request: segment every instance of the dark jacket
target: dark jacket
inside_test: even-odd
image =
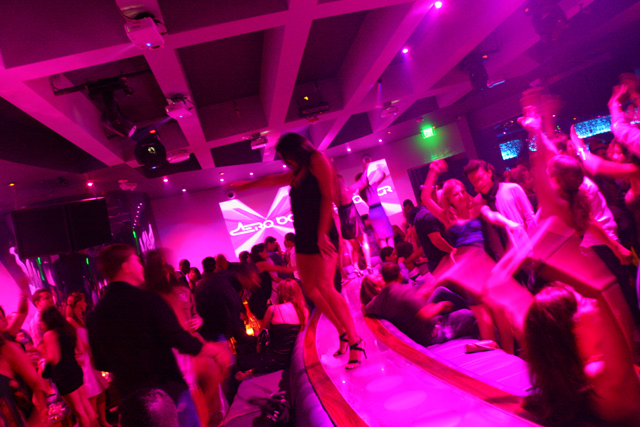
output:
[[[115,385],[123,397],[142,388],[161,388],[177,401],[181,393],[188,388],[177,365],[172,348],[184,354],[198,355],[202,348],[201,342],[181,327],[171,307],[156,293],[140,289],[124,282],[112,282],[106,288],[105,296],[100,300],[95,309],[89,316],[87,323],[90,344],[97,369],[113,373]]]

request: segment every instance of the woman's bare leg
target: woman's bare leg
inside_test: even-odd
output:
[[[355,325],[347,304],[342,295],[337,292],[333,286],[333,277],[336,266],[336,259],[335,255],[328,259],[324,258],[320,255],[297,254],[298,266],[301,276],[304,290],[312,300],[316,306],[336,327],[339,333],[346,332],[350,345],[356,344],[360,339],[356,332]],[[350,360],[360,360],[362,357],[362,352],[350,350]]]
[[[367,234],[363,233],[362,235],[358,237],[358,242],[359,242],[365,259],[366,267],[367,269],[371,269],[371,252]]]

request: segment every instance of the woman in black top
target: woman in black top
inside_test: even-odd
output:
[[[76,360],[75,356],[76,344],[81,345],[77,339],[75,329],[62,315],[56,307],[49,307],[41,313],[41,323],[44,331],[43,340],[46,351],[45,359],[51,370],[51,377],[64,401],[71,409],[78,420],[80,427],[98,427],[97,417],[90,403],[83,385],[83,372]]]
[[[234,188],[245,189],[259,186],[290,185],[291,208],[294,219],[296,260],[304,292],[321,312],[336,326],[341,338],[341,348],[335,355],[345,354],[347,343],[351,351],[347,369],[352,369],[358,367],[364,354],[361,340],[357,334],[353,320],[345,300],[333,287],[333,277],[336,269],[338,241],[339,237],[332,216],[332,204],[334,189],[334,172],[328,158],[314,147],[310,142],[298,134],[292,133],[281,136],[275,149],[291,171],[287,173],[267,176],[258,180],[235,183]]]

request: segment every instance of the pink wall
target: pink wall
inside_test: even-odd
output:
[[[232,244],[219,206],[220,202],[228,200],[225,188],[216,188],[192,193],[187,192],[178,196],[153,200],[151,204],[158,228],[160,244],[170,251],[169,261],[176,266],[179,260],[183,258],[189,259],[193,266],[200,268],[202,259],[207,256],[214,256],[220,253],[225,254],[229,260],[236,260]],[[362,171],[362,156],[369,155],[373,160],[386,159],[400,202],[408,198],[415,201],[407,170],[430,162],[432,158],[441,158],[464,152],[468,143],[466,133],[459,130],[459,122],[436,129],[441,143],[428,150],[424,146],[424,141],[420,135],[386,144],[349,155],[334,159],[334,164],[349,183],[357,173]],[[242,201],[256,210],[268,210],[276,190],[255,189],[241,194]],[[403,221],[402,214],[391,217],[392,223],[399,224]]]

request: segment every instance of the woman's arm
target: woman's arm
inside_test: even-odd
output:
[[[230,184],[229,187],[237,191],[244,191],[252,188],[265,187],[279,186],[286,185],[290,185],[293,175],[293,171],[283,173],[267,175],[261,178],[253,180],[236,181],[236,182]]]
[[[260,261],[255,265],[262,271],[266,271],[278,273],[292,274],[297,270],[291,267],[285,266],[280,266],[270,263],[266,261]]]
[[[8,328],[8,332],[11,336],[15,337],[20,330],[28,314],[28,304],[27,295],[23,293],[21,296],[20,304],[18,309],[10,323]]]
[[[448,222],[444,210],[432,199],[431,194],[433,188],[440,174],[445,172],[448,170],[448,166],[444,160],[437,160],[432,162],[422,190],[421,197],[422,202],[427,209],[441,222],[445,224]]]
[[[42,421],[46,418],[45,414],[47,413],[46,394],[47,388],[43,380],[37,373],[34,367],[28,358],[26,354],[22,351],[18,345],[12,342],[6,342],[2,347],[2,357],[6,359],[9,363],[13,372],[22,377],[33,393],[33,400],[40,414],[45,417]]]
[[[611,130],[617,140],[628,148],[630,152],[637,156],[640,156],[640,130],[626,121],[624,115],[618,98],[628,91],[626,85],[621,85],[614,87],[612,96],[609,101],[608,105],[611,113]]]
[[[349,190],[355,193],[355,192],[360,191],[365,188],[369,184],[368,179],[368,171],[370,164],[370,162],[366,162],[368,163],[365,163],[364,169],[360,177],[355,183],[348,187]]]
[[[516,228],[520,226],[520,224],[514,221],[508,219],[498,212],[491,210],[488,205],[483,205],[480,210],[480,214],[485,220],[494,225],[501,226],[512,229]]]
[[[271,322],[274,312],[274,306],[272,305],[267,308],[267,310],[261,322],[261,329],[264,329],[268,327]]]
[[[615,240],[603,229],[601,224],[596,221],[592,219],[589,224],[588,230],[590,233],[613,251],[623,265],[628,265],[631,261],[631,252],[617,241]]]
[[[52,365],[57,365],[60,360],[60,356],[61,352],[58,338],[58,334],[54,331],[47,331],[43,336],[43,342],[45,349],[45,358],[46,362]]]
[[[640,167],[632,163],[619,163],[602,159],[602,158],[591,153],[587,149],[582,139],[578,137],[573,124],[571,127],[571,139],[575,146],[579,157],[582,161],[585,168],[592,176],[599,175],[604,175],[616,179],[627,179],[640,180]]]
[[[332,256],[337,250],[330,241],[328,235],[333,219],[332,215],[333,209],[333,169],[327,157],[319,151],[311,155],[310,169],[310,173],[317,179],[321,195],[320,206],[320,215],[318,227],[318,245],[323,256]]]
[[[427,235],[430,240],[436,247],[444,252],[451,253],[455,250],[443,237],[439,232],[434,232]]]

